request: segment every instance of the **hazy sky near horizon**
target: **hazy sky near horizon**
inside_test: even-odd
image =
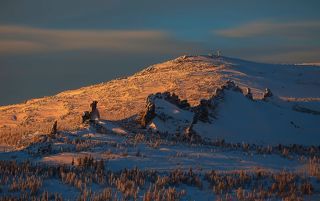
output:
[[[63,90],[75,88],[108,80],[121,76],[129,75],[149,65],[163,61],[184,54],[207,54],[217,49],[221,50],[224,55],[265,62],[282,63],[320,62],[320,1],[314,0],[284,0],[280,1],[272,0],[241,0],[237,1],[225,0],[205,0],[201,1],[181,0],[144,1],[98,0],[57,0],[53,1],[45,0],[1,0],[0,8],[0,105],[20,102],[30,98],[51,95]]]

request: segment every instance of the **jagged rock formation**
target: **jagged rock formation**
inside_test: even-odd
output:
[[[267,100],[268,98],[273,96],[273,95],[270,89],[268,88],[266,88],[264,93],[263,96],[263,100]]]
[[[210,98],[206,100],[204,99],[200,101],[200,105],[195,107],[196,108],[200,107],[205,108],[201,110],[205,112],[201,115],[204,116],[204,120],[208,118],[208,109],[214,110],[217,106],[224,98],[224,91],[226,90],[230,90],[242,93],[243,95],[243,92],[241,88],[232,81],[230,80],[228,80],[221,86],[215,89],[215,91],[211,98]],[[197,116],[201,116],[200,114]],[[197,114],[197,109],[196,112]],[[207,121],[202,121],[205,122]]]
[[[176,132],[182,132],[188,141],[190,140],[192,135],[197,133],[193,129],[193,125],[199,122],[208,123],[212,123],[211,119],[214,118],[215,109],[219,103],[223,101],[224,95],[224,90],[230,90],[239,92],[243,93],[242,92],[241,88],[232,81],[227,81],[222,86],[217,88],[214,95],[208,99],[202,99],[198,106],[190,107],[188,102],[184,100],[180,100],[178,96],[173,93],[168,92],[152,94],[148,96],[147,101],[145,112],[140,115],[139,121],[141,126],[145,128],[152,122],[154,128],[160,129],[167,126],[169,127],[174,125],[178,126],[173,130]],[[185,117],[180,115],[185,112],[189,112],[190,113],[185,113]],[[157,116],[157,120],[153,121]],[[173,132],[172,131],[165,131],[167,132]],[[166,130],[168,128],[163,128]]]
[[[223,101],[224,95],[224,91],[227,90],[231,90],[243,93],[242,89],[238,86],[232,81],[228,80],[226,83],[216,89],[214,94],[211,98],[207,99],[203,99],[201,100],[199,105],[194,107],[193,110],[195,114],[192,123],[192,125],[197,123],[199,121],[207,123],[210,123],[210,116],[215,117],[213,116],[215,115],[209,113],[215,113],[215,109],[220,102]]]
[[[155,105],[148,96],[147,101],[146,108],[145,110],[138,119],[139,122],[142,128],[146,128],[146,127],[156,115],[155,112]]]
[[[106,134],[108,133],[106,128],[103,126],[99,124],[100,116],[100,115],[99,111],[97,107],[98,101],[94,101],[90,104],[91,110],[92,111],[84,111],[82,117],[82,123],[86,125],[89,124],[94,128],[95,128],[96,132],[104,134]]]
[[[100,119],[100,114],[97,108],[97,105],[98,101],[94,101],[90,104],[91,110],[90,115],[90,119],[91,121],[95,121]]]
[[[57,134],[57,122],[56,120],[52,126],[50,134],[51,138],[52,137],[56,136],[54,135]]]
[[[93,101],[90,105],[91,109],[90,113],[89,111],[84,111],[82,117],[82,123],[94,122],[100,119],[100,114],[97,108],[97,105],[98,101]]]
[[[160,93],[153,94],[149,96],[149,100],[150,98],[152,102],[154,100],[152,99],[158,98],[163,99],[177,106],[182,109],[189,109],[190,107],[190,105],[187,100],[181,100],[174,92],[170,93],[171,92],[166,92]]]
[[[161,99],[166,101],[180,108],[181,109],[188,110],[190,109],[190,105],[187,100],[182,100],[174,93],[166,92],[160,93],[161,92],[158,93],[149,95],[147,98],[145,110],[142,112],[138,118],[138,122],[139,122],[142,128],[146,128],[146,127],[152,120],[157,115],[155,110],[156,108],[156,102],[155,104],[156,99]],[[167,117],[166,118],[164,114],[158,114],[158,117],[164,121]]]

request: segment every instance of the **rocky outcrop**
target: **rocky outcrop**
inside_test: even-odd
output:
[[[82,123],[85,123],[94,122],[100,119],[100,114],[97,108],[97,105],[98,101],[93,101],[90,105],[91,109],[90,113],[89,111],[84,111],[82,115]]]
[[[91,110],[90,115],[90,119],[91,121],[95,121],[100,119],[100,114],[97,108],[97,105],[98,101],[94,101],[90,104]]]
[[[243,93],[242,89],[232,81],[230,80],[228,80],[221,88],[222,90],[226,89],[236,91]]]
[[[217,88],[211,98],[207,99],[202,99],[198,105],[194,107],[191,107],[187,100],[181,100],[176,94],[167,92],[161,93],[152,94],[148,96],[146,106],[143,113],[141,113],[138,120],[142,128],[146,128],[151,121],[156,117],[160,120],[167,123],[169,122],[173,125],[185,125],[179,128],[184,128],[189,124],[191,125],[186,129],[177,129],[180,133],[184,133],[186,139],[190,140],[195,133],[193,129],[193,125],[197,124],[199,121],[205,123],[212,123],[212,121],[217,118],[218,111],[216,109],[224,100],[226,98],[226,95],[232,92],[241,93],[241,95],[247,97],[248,99],[253,101],[253,95],[250,88],[246,88],[244,91],[237,85],[233,81],[229,80],[221,86]],[[186,120],[175,119],[176,117],[171,115],[167,115],[167,111],[172,111],[168,110],[162,108],[168,106],[160,101],[155,101],[160,99],[165,100],[165,101],[174,105],[182,109],[181,111],[186,110],[193,113],[193,118],[189,118]],[[268,88],[266,91],[265,98],[273,96],[271,92]],[[160,104],[162,105],[155,105]]]
[[[251,89],[250,88],[246,88],[246,94],[245,95],[248,99],[253,100],[253,96],[251,92]]]
[[[155,112],[155,105],[153,101],[148,97],[147,100],[147,102],[145,110],[140,116],[138,119],[139,123],[140,124],[142,128],[146,128],[146,127],[152,120],[156,115]]]
[[[193,57],[189,55],[184,55],[182,56],[181,56],[175,59],[174,61],[177,63],[185,62],[188,58]]]
[[[224,98],[224,91],[226,90],[230,90],[237,91],[241,93],[243,93],[242,89],[238,86],[232,81],[228,80],[225,84],[220,87],[216,88],[215,91],[214,95],[209,99],[203,99],[201,100],[199,105],[193,108],[193,110],[195,113],[193,121],[193,123],[197,123],[198,120],[204,122],[210,122],[210,117],[209,119],[210,114],[209,110],[214,111],[217,106]]]
[[[152,94],[147,97],[146,106],[143,112],[139,115],[138,120],[138,121],[142,128],[146,128],[147,126],[152,120],[157,115],[155,110],[156,106],[155,101],[157,99],[162,99],[180,108],[181,109],[188,110],[190,109],[190,105],[187,100],[182,100],[174,93],[166,92],[162,92],[164,93],[160,93]],[[159,119],[163,119],[164,120],[164,122],[167,117],[163,116],[163,114],[158,114]]]
[[[269,98],[273,96],[273,95],[270,89],[268,88],[266,88],[264,93],[263,94],[263,100],[267,100]]]
[[[82,123],[85,123],[89,121],[90,117],[90,112],[88,111],[84,111],[82,115]]]
[[[187,100],[182,100],[174,93],[166,92],[162,92],[164,93],[158,93],[150,95],[148,98],[149,99],[152,101],[156,98],[161,99],[163,99],[171,103],[172,104],[177,106],[182,109],[189,109],[190,107],[190,105]]]
[[[52,126],[50,133],[50,136],[53,137],[57,134],[57,122],[56,120]]]

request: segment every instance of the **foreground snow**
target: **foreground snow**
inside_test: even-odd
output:
[[[90,128],[76,132],[65,132],[58,134],[55,138],[39,143],[34,143],[25,149],[18,151],[4,152],[0,153],[0,158],[2,162],[15,160],[19,163],[28,160],[39,167],[73,167],[75,172],[79,165],[79,158],[91,157],[97,161],[103,160],[107,174],[114,173],[115,175],[125,170],[133,170],[137,168],[140,172],[148,171],[146,172],[154,171],[161,177],[181,171],[181,174],[187,174],[191,169],[201,183],[201,187],[196,183],[183,183],[170,184],[164,188],[173,187],[179,192],[183,192],[178,198],[182,200],[214,200],[220,197],[229,197],[235,200],[239,195],[238,188],[232,189],[226,194],[221,194],[214,191],[206,175],[214,170],[219,175],[231,175],[236,179],[238,174],[252,175],[252,180],[258,172],[269,175],[288,174],[294,174],[298,185],[302,182],[310,181],[314,189],[311,195],[303,195],[303,197],[314,200],[319,199],[319,187],[317,177],[311,176],[308,167],[310,157],[309,153],[300,154],[292,152],[282,156],[281,152],[259,153],[255,149],[235,148],[225,145],[214,145],[192,144],[174,141],[164,138],[160,138],[154,134],[146,135],[138,134],[134,136],[120,134],[116,134],[117,130],[112,134],[100,134]],[[76,184],[68,183],[68,180],[53,175],[51,176],[43,176],[42,183],[36,194],[40,195],[45,192],[58,193],[65,199],[75,200],[86,191],[90,189],[95,193],[102,193],[103,190],[110,185],[115,192],[118,187],[109,184],[103,184],[96,181],[91,182],[87,181],[86,189],[80,188]],[[1,197],[22,195],[13,192],[8,189],[12,188],[9,181],[8,186],[4,185],[0,194]],[[138,200],[142,200],[149,188],[149,184],[139,186]],[[248,179],[247,185],[242,188],[249,193],[253,187]],[[113,122],[105,122],[106,125],[112,125],[124,131],[125,129]],[[45,152],[38,152],[51,143],[51,149]],[[281,200],[281,196],[272,195],[272,200]],[[124,193],[118,192],[118,198],[124,197]],[[319,149],[314,156],[319,157]],[[273,182],[266,177],[266,182]],[[80,169],[85,173],[88,170]],[[134,198],[128,198],[130,201]]]

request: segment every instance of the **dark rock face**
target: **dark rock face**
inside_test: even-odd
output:
[[[152,120],[156,115],[155,112],[155,105],[149,98],[148,96],[147,103],[145,111],[144,111],[139,119],[139,122],[142,128],[146,128],[146,127]]]
[[[182,109],[189,109],[190,107],[190,105],[187,100],[182,100],[174,93],[166,92],[162,92],[164,93],[156,93],[155,95],[151,95],[150,94],[149,99],[154,99],[156,98],[163,99],[177,106]]]
[[[156,105],[155,104],[155,100],[158,99],[163,99],[169,102],[170,103],[175,105],[181,109],[190,109],[190,104],[186,101],[188,100],[180,100],[180,98],[174,93],[166,92],[162,92],[164,93],[158,93],[149,95],[147,99],[146,107],[143,113],[138,117],[138,121],[142,128],[146,128],[146,127],[152,120],[156,116],[155,109]],[[161,115],[157,116],[161,119],[165,119],[166,118],[161,116]]]
[[[17,121],[17,116],[16,115],[12,115],[11,119],[14,121]]]
[[[100,119],[100,115],[98,109],[97,110],[97,105],[98,101],[93,101],[90,105],[91,109],[90,116],[90,120],[93,121],[98,120]]]
[[[57,134],[57,122],[56,120],[52,126],[51,130],[50,135],[53,136],[56,134]]]
[[[263,100],[268,100],[266,99],[273,96],[273,95],[270,89],[268,88],[266,88],[264,93],[263,96]]]
[[[90,117],[90,112],[88,111],[84,111],[82,117],[82,123],[86,123],[84,122],[89,121]]]
[[[224,99],[224,91],[227,90],[231,90],[243,93],[241,88],[238,86],[232,81],[228,80],[225,84],[220,87],[215,89],[215,93],[214,94],[211,98],[207,100],[205,99],[201,100],[199,105],[193,108],[193,110],[195,113],[194,120],[193,118],[193,123],[197,123],[198,120],[204,122],[210,122],[209,115],[210,117],[209,110],[209,109],[212,111],[216,108],[219,103]]]
[[[210,100],[207,100],[203,99],[199,102],[201,103],[197,106],[196,106],[194,110],[195,114],[193,119],[193,123],[195,123],[199,120],[203,122],[209,122],[209,108],[211,104],[210,105]]]

